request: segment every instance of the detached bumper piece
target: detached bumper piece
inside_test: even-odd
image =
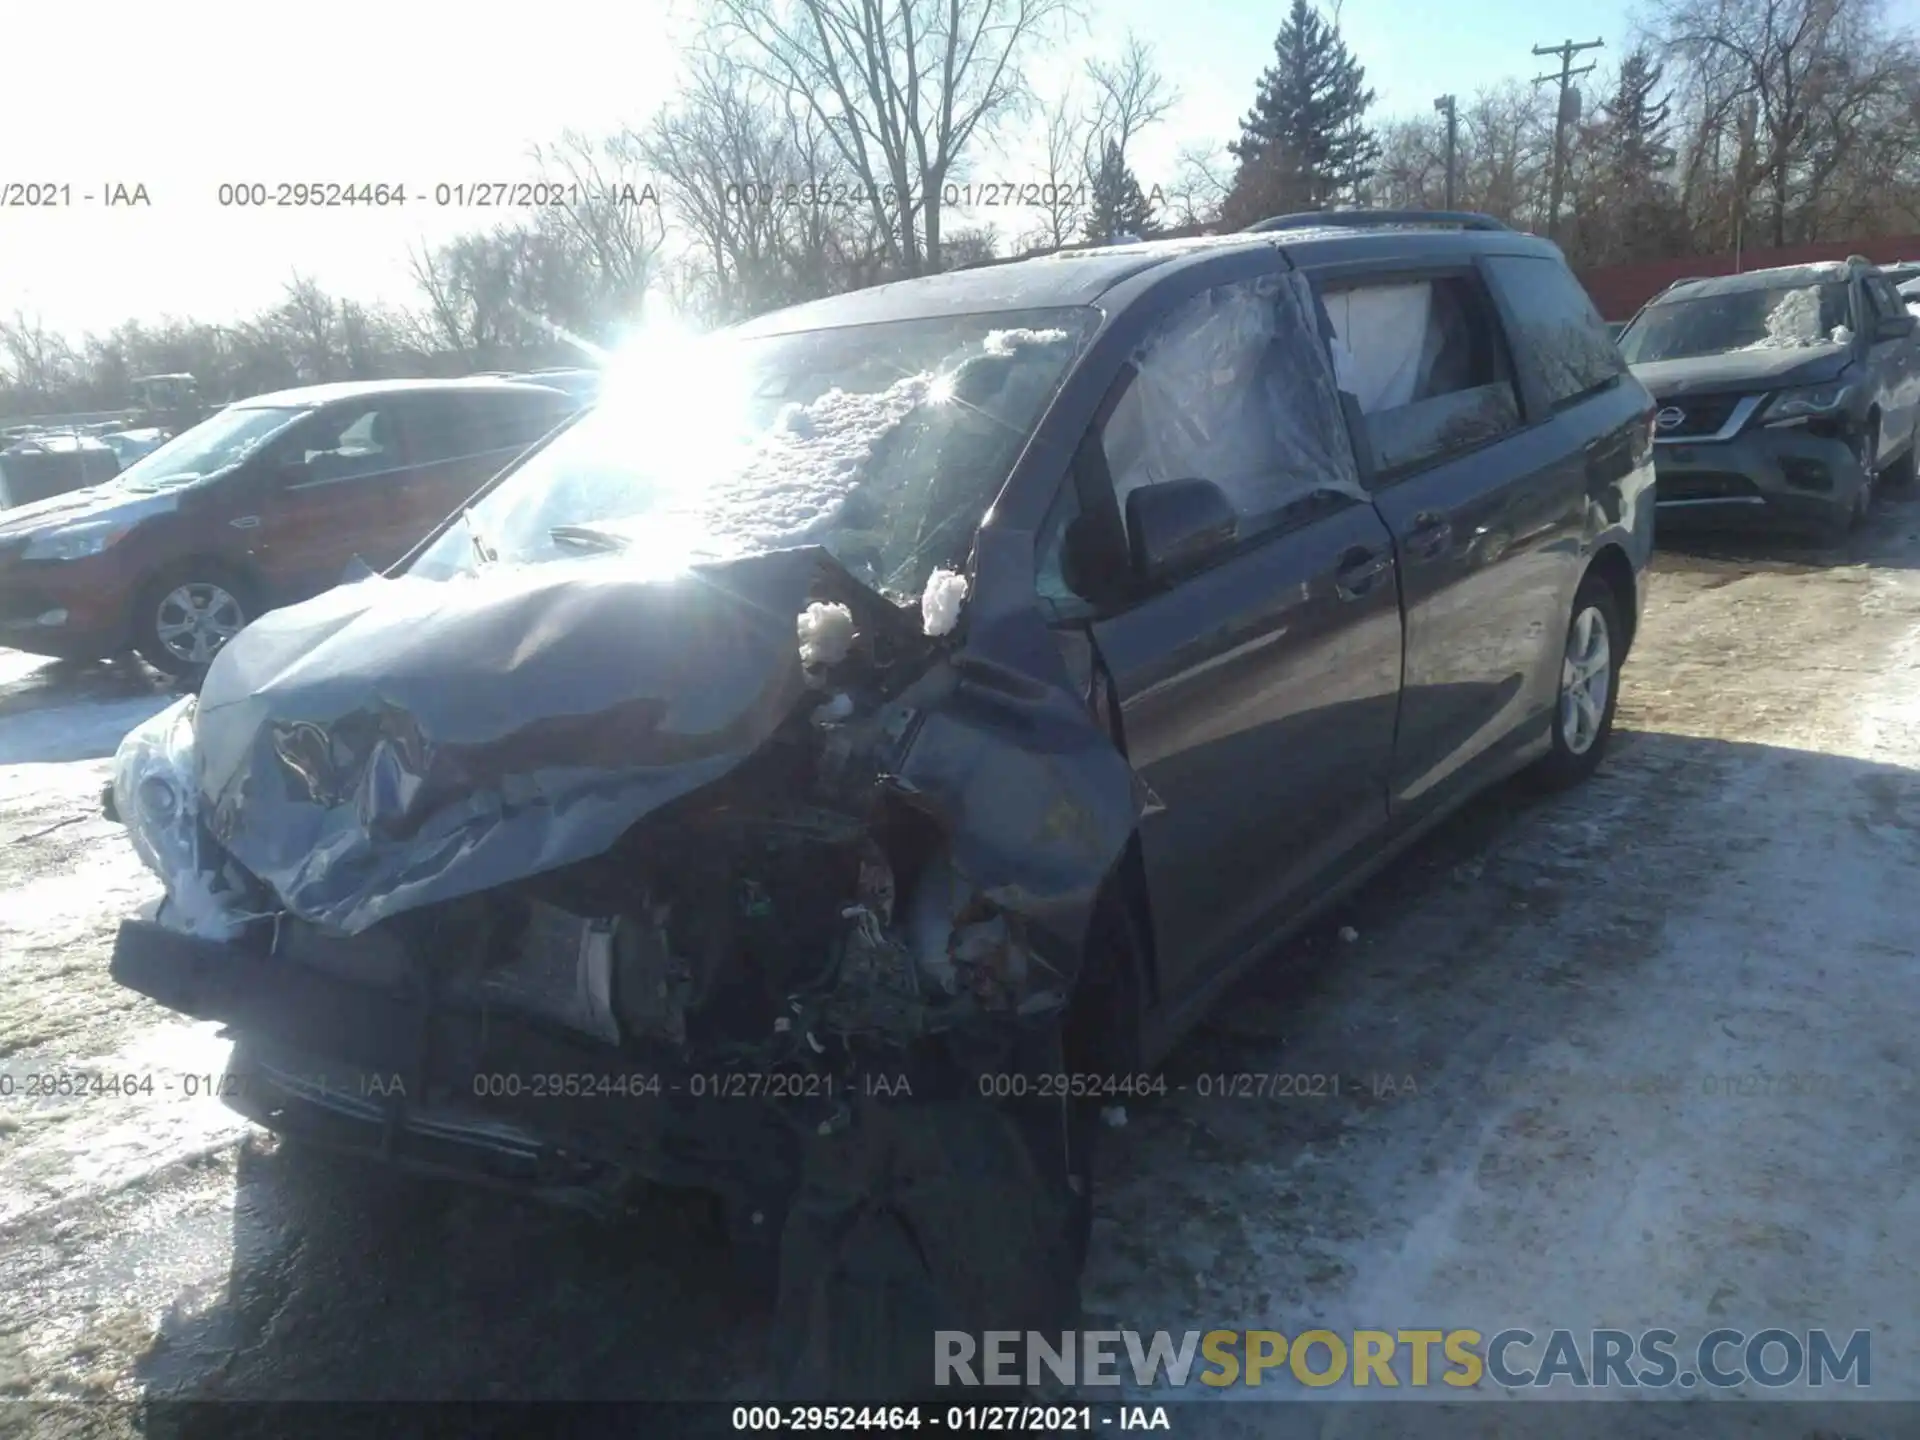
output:
[[[694,1096],[703,1089],[678,1070],[501,1011],[436,1008],[423,996],[357,983],[272,954],[264,943],[201,940],[140,918],[122,922],[110,970],[115,981],[185,1015],[230,1026],[238,1036],[220,1096],[232,1109],[273,1130],[386,1161],[407,1170],[505,1189],[601,1214],[618,1214],[641,1178],[684,1185],[793,1165],[792,1138],[767,1106]]]
[[[346,984],[307,968],[277,962],[263,950],[242,943],[200,939],[141,918],[122,921],[109,970],[114,981],[185,1015],[268,1036],[298,1049],[313,1049],[368,1070],[390,1070],[412,1058],[418,1047],[420,1021],[389,994]]]

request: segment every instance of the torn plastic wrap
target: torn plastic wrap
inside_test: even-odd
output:
[[[1342,416],[1331,355],[1319,335],[1317,302],[1304,275],[1288,273],[1211,291],[1180,311],[1150,339],[1134,361],[1138,374],[1107,425],[1106,451],[1121,505],[1133,488],[1203,475],[1218,484],[1242,515],[1262,514],[1270,506],[1275,468],[1325,490],[1366,499]]]
[[[394,914],[506,884],[600,854],[642,816],[725,775],[763,744],[809,693],[796,640],[795,618],[817,599],[853,604],[863,627],[895,625],[911,639],[915,618],[860,589],[822,549],[804,547],[700,567],[675,580],[641,580],[615,562],[505,568],[450,582],[387,579],[339,589],[305,605],[265,615],[222,651],[202,687],[195,744],[209,832],[296,916],[352,934]]]

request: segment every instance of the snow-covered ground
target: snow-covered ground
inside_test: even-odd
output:
[[[1539,803],[1505,791],[1472,806],[1236,994],[1171,1064],[1172,1095],[1129,1107],[1127,1126],[1103,1132],[1088,1323],[1130,1329],[1533,1328],[1872,1330],[1874,1394],[1920,1399],[1920,1131],[1913,1018],[1920,1010],[1913,879],[1920,837],[1920,501],[1889,502],[1848,558],[1663,555],[1606,769],[1582,792]],[[104,973],[115,924],[155,888],[97,804],[113,742],[171,696],[136,669],[69,671],[0,652],[0,1078],[0,1276],[0,1395],[493,1396],[756,1394],[762,1319],[717,1283],[722,1251],[702,1210],[668,1196],[632,1227],[605,1228],[499,1199],[321,1166],[250,1132],[183,1078],[217,1072],[225,1043],[113,987]],[[1196,1076],[1238,1072],[1345,1076],[1339,1099],[1202,1099]],[[24,1076],[87,1070],[155,1077],[154,1092],[27,1101]]]

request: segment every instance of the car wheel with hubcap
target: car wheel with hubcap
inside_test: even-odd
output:
[[[221,649],[247,624],[254,614],[250,588],[236,576],[212,566],[195,566],[165,573],[143,589],[136,614],[137,650],[153,667],[177,678],[202,673]]]
[[[1533,770],[1532,779],[1544,789],[1561,789],[1584,780],[1598,766],[1610,738],[1618,695],[1620,669],[1625,657],[1625,636],[1618,597],[1606,581],[1590,573],[1577,592],[1565,638],[1558,694],[1551,725],[1551,748]]]

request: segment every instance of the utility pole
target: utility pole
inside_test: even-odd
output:
[[[1575,78],[1592,72],[1597,66],[1591,63],[1578,69],[1571,68],[1573,56],[1582,51],[1604,47],[1603,39],[1589,42],[1564,41],[1558,46],[1534,46],[1532,52],[1535,56],[1557,55],[1561,62],[1557,77],[1551,73],[1536,77],[1535,86],[1557,80],[1559,86],[1554,134],[1554,148],[1548,222],[1548,238],[1559,241],[1559,213],[1564,191],[1566,160],[1566,132],[1576,104],[1571,82]]]
[[[1446,116],[1445,160],[1445,210],[1452,211],[1456,206],[1457,142],[1457,117],[1456,96],[1450,94],[1437,97],[1433,102],[1435,111]]]

